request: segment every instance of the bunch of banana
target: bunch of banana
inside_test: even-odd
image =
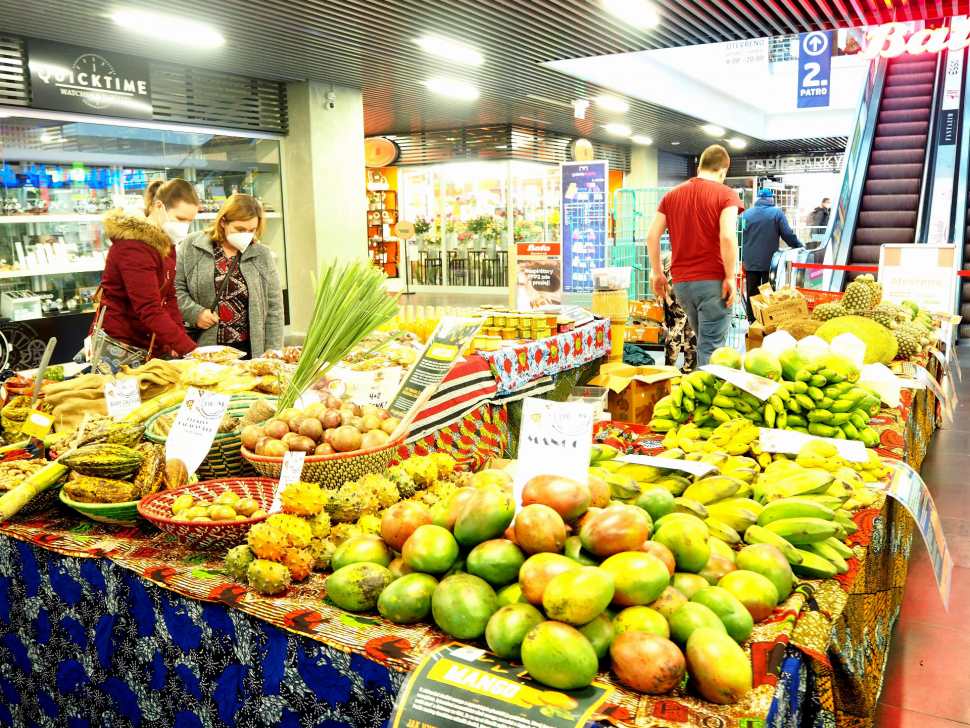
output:
[[[809,364],[794,374],[794,381],[784,381],[778,392],[769,399],[765,414],[766,424],[772,417],[767,408],[772,408],[777,428],[779,408],[785,412],[784,423],[788,429],[821,437],[862,441],[868,447],[874,447],[878,441],[876,433],[868,426],[875,398],[868,392],[845,380],[843,375],[831,369],[821,368],[816,364]]]
[[[683,377],[671,380],[671,393],[657,402],[649,426],[653,432],[666,432],[691,419],[701,428],[707,420],[714,397],[717,393],[720,382],[712,373],[696,371]],[[730,419],[726,417],[722,421]]]

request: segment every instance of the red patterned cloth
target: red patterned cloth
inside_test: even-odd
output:
[[[239,264],[237,264],[219,302],[219,316],[220,322],[218,326],[217,343],[227,345],[249,341],[248,289]],[[226,256],[221,244],[214,242],[213,247],[216,270],[215,281],[216,291],[222,284],[233,259]]]

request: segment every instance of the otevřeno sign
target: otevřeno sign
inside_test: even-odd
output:
[[[970,21],[964,21],[951,28],[923,29],[914,33],[907,39],[905,35],[908,29],[906,23],[891,23],[881,26],[867,35],[868,45],[857,55],[861,58],[871,60],[877,57],[894,58],[905,52],[915,55],[922,53],[936,53],[946,50],[958,51],[970,46]]]

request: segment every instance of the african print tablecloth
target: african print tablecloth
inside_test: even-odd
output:
[[[540,378],[578,368],[585,364],[608,355],[611,350],[610,320],[595,321],[569,332],[536,341],[527,342],[511,347],[505,347],[495,352],[479,352],[489,363],[498,383],[499,395],[515,392],[516,388]]]

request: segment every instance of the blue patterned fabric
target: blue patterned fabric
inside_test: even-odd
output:
[[[165,590],[106,559],[67,557],[0,535],[0,726],[78,728],[149,726],[153,728],[189,728],[274,726],[293,728],[300,726],[378,728],[389,718],[394,696],[406,676],[369,659],[332,649],[316,641],[280,629],[222,604],[196,601]]]

